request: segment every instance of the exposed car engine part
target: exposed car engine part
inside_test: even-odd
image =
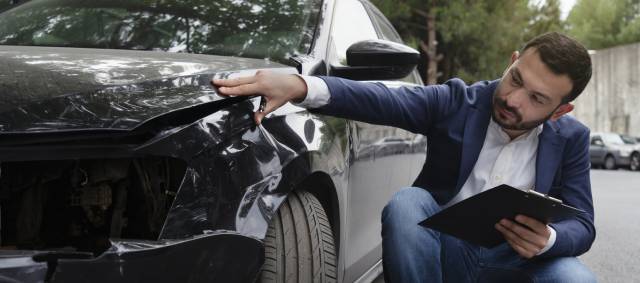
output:
[[[0,179],[0,204],[2,249],[23,249],[88,252],[98,254],[110,247],[109,238],[121,238],[157,240],[179,184],[186,169],[184,163],[179,160],[161,157],[147,157],[131,159],[71,160],[55,161],[5,162],[0,165],[5,174]]]

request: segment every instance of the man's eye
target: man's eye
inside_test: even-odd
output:
[[[515,86],[520,86],[522,85],[521,81],[517,80],[519,79],[513,78],[512,81],[512,85]]]
[[[542,104],[542,100],[536,95],[531,95],[532,100],[536,103],[538,104]]]

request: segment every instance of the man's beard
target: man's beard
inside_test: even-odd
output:
[[[507,105],[506,101],[496,96],[495,95],[492,112],[492,117],[495,122],[504,129],[511,130],[525,131],[530,130],[537,127],[546,121],[552,116],[555,111],[555,109],[548,115],[542,119],[531,121],[522,122],[522,115],[515,109]],[[510,113],[515,116],[516,124],[508,124],[501,120],[501,119],[496,113],[497,109],[495,108],[500,108]]]

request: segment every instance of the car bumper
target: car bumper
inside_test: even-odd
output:
[[[630,156],[628,156],[624,157],[619,155],[617,156],[616,157],[616,162],[618,166],[629,166],[630,164],[631,159]]]
[[[100,256],[93,258],[87,258],[87,254],[43,251],[8,251],[0,252],[0,281],[5,282],[202,282],[254,282],[264,260],[264,246],[260,240],[233,233],[221,233],[197,236],[186,240],[156,241],[112,241],[112,246]]]

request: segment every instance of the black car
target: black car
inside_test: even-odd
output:
[[[235,0],[203,1],[36,0],[0,2],[0,34],[0,282],[367,282],[381,273],[380,211],[394,191],[413,182],[425,160],[426,140],[403,130],[319,115],[290,104],[278,110],[256,127],[252,117],[260,98],[219,97],[210,79],[246,76],[261,68],[290,74],[331,75],[360,80],[378,80],[392,87],[421,85],[415,68],[419,53],[404,45],[392,26],[370,2],[355,0]],[[385,151],[384,137],[396,137],[408,146]],[[362,153],[373,145],[380,154],[372,157]]]

